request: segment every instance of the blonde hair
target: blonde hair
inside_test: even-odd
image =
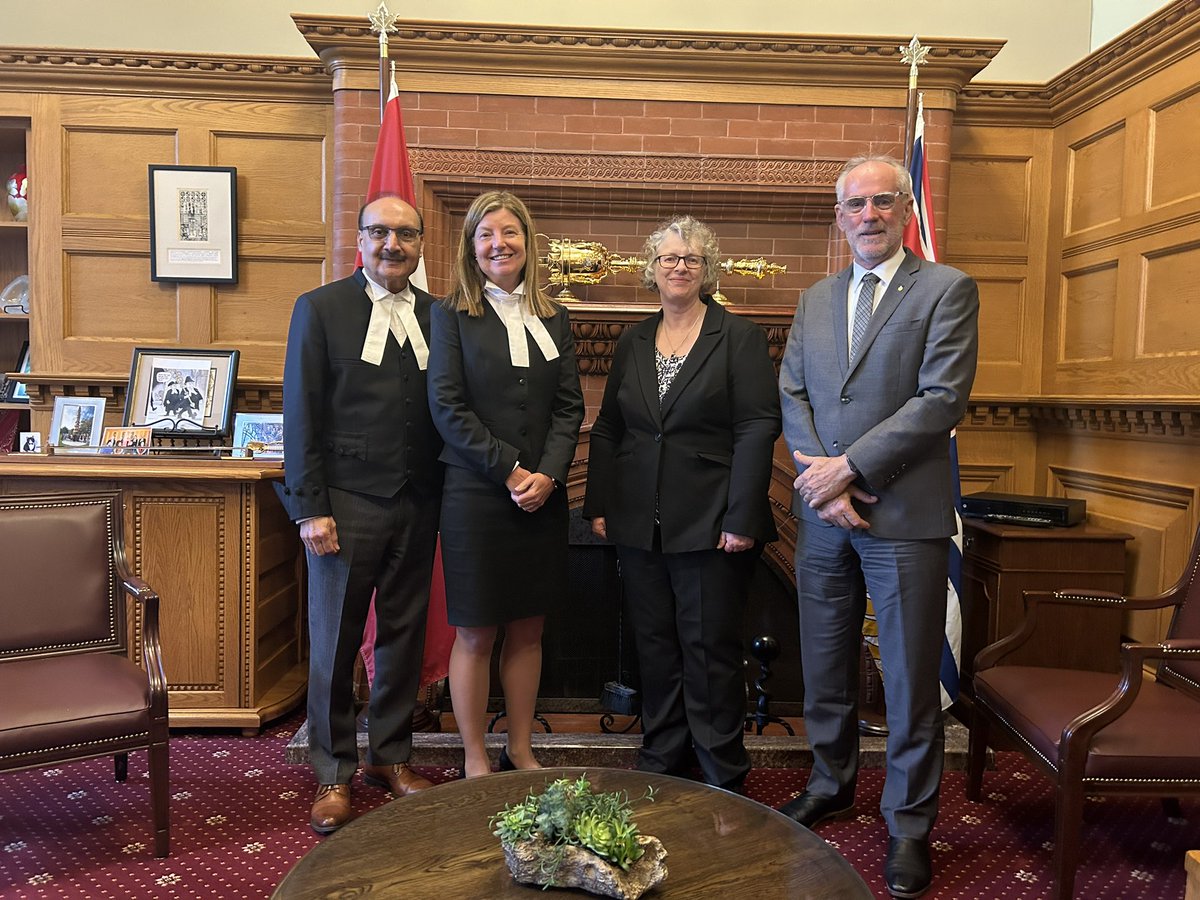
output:
[[[484,216],[501,209],[509,210],[518,220],[524,233],[526,256],[522,277],[526,289],[524,300],[531,312],[539,318],[553,317],[560,306],[537,285],[538,249],[536,231],[531,214],[522,200],[510,192],[495,190],[478,195],[466,212],[452,269],[453,285],[444,302],[449,308],[465,312],[473,318],[484,314],[483,288],[486,280],[479,267],[474,248],[474,236]]]

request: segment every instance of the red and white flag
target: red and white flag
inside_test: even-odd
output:
[[[365,198],[367,202],[383,194],[395,194],[417,209],[413,181],[404,132],[398,88],[393,75],[391,79],[388,100],[385,105]],[[417,269],[410,278],[411,284],[423,290],[428,290],[423,258]],[[355,267],[361,266],[361,252],[356,257]]]
[[[388,100],[385,106],[366,195],[367,201],[381,194],[395,194],[416,208],[415,193],[404,133],[398,89],[393,75]],[[420,681],[422,687],[446,677],[449,669],[449,659],[455,633],[447,621],[440,544],[435,554]],[[369,681],[373,683],[376,625],[373,602],[365,629],[361,652]],[[409,281],[417,288],[428,290],[423,259]],[[356,267],[361,266],[361,253],[356,259]]]

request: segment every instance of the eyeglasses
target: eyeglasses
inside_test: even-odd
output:
[[[698,269],[704,264],[704,257],[696,255],[681,256],[673,254],[655,256],[654,262],[664,269],[675,269],[682,260],[686,269]]]
[[[389,234],[394,234],[399,242],[406,244],[414,244],[424,232],[408,227],[391,228],[381,225],[368,225],[360,227],[360,231],[365,232],[371,240],[382,243],[386,241]]]
[[[895,191],[878,193],[869,197],[854,196],[835,203],[848,213],[857,214],[865,210],[869,200],[877,211],[890,211],[900,199],[907,196],[906,192]]]

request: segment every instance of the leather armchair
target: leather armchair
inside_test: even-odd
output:
[[[968,754],[967,797],[979,801],[989,735],[994,728],[1006,736],[1056,783],[1053,898],[1071,898],[1078,859],[1084,797],[1119,794],[1160,796],[1169,810],[1180,795],[1200,795],[1200,547],[1200,532],[1192,545],[1189,563],[1174,587],[1153,598],[1130,598],[1108,593],[1077,591],[1025,594],[1026,617],[1016,632],[981,651],[976,658],[974,681],[975,704]],[[1120,649],[1120,674],[1004,664],[1004,658],[1034,633],[1039,608],[1051,603],[1114,606],[1127,611],[1174,608],[1166,639],[1158,643],[1125,643]]]
[[[0,585],[0,756],[0,772],[114,755],[116,781],[125,781],[129,750],[148,750],[155,856],[166,857],[169,851],[169,802],[167,688],[162,664],[158,630],[158,595],[127,568],[119,492],[0,497],[0,542],[5,558]],[[128,655],[126,593],[140,606],[140,638],[141,668]]]

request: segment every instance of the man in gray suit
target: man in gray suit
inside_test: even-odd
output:
[[[358,767],[352,676],[373,591],[377,618],[375,669],[368,719],[368,751],[362,779],[397,796],[432,786],[406,765],[412,746],[412,716],[416,701],[442,490],[441,442],[430,416],[425,385],[432,296],[408,283],[421,257],[423,226],[419,212],[396,196],[383,196],[365,205],[359,213],[358,245],[364,264],[353,275],[304,294],[296,302],[289,331],[283,381],[286,481],[279,492],[291,518],[298,522],[308,561],[310,653],[308,711],[310,757],[319,785],[309,822],[320,835],[334,831],[351,819],[350,782]]]
[[[902,247],[903,230],[912,215],[912,183],[904,167],[886,156],[850,159],[837,182],[836,220],[851,249],[854,265],[804,291],[795,314],[780,373],[784,436],[798,468],[792,509],[798,520],[796,563],[807,733],[814,751],[814,765],[805,791],[781,810],[808,828],[852,813],[858,760],[857,683],[861,628],[868,591],[877,615],[889,730],[886,781],[880,806],[890,835],[884,875],[893,897],[920,897],[933,881],[927,841],[937,814],[944,741],[938,677],[945,616],[949,537],[955,532],[948,434],[964,414],[976,369],[978,292],[972,278],[953,268],[921,260]]]

